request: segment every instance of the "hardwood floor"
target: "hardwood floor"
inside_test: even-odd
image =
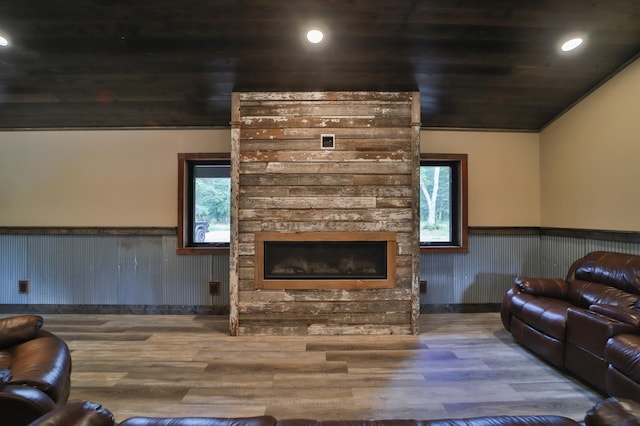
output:
[[[45,328],[64,338],[72,349],[73,367],[71,400],[89,400],[102,403],[120,420],[135,415],[158,416],[248,416],[271,414],[278,418],[359,419],[402,418],[426,419],[506,414],[557,414],[580,420],[601,396],[571,377],[558,372],[515,343],[503,328],[497,313],[475,314],[427,314],[421,316],[421,335],[414,336],[232,337],[228,335],[227,316],[119,315],[45,315]]]

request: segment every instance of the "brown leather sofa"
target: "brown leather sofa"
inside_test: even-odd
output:
[[[35,315],[20,315],[0,319],[0,399],[0,423],[14,426],[27,425],[32,421],[53,410],[58,406],[67,402],[70,390],[71,360],[69,348],[63,340],[51,333],[42,329],[43,318]]]
[[[583,420],[579,422],[565,417],[552,415],[504,416],[492,416],[458,419],[414,420],[407,419],[391,420],[334,420],[288,419],[279,420],[269,415],[253,417],[225,418],[169,418],[133,417],[120,422],[119,426],[583,426],[640,426],[640,402],[612,397],[599,402],[587,412]],[[89,402],[75,402],[60,407],[30,424],[30,426],[118,426],[112,414],[97,403]]]
[[[202,417],[176,418],[133,417],[116,424],[113,416],[108,410],[93,402],[75,402],[63,406],[35,421],[29,426],[577,426],[581,424],[567,417],[549,415],[527,416],[492,416],[463,419],[419,420],[337,420],[290,419],[278,420],[272,416],[268,415],[253,417],[229,418],[208,418]]]
[[[514,285],[504,297],[501,306],[501,318],[504,326],[518,342],[556,367],[568,371],[600,391],[609,395],[640,401],[640,255],[598,251],[588,254],[572,263],[565,279],[551,278],[517,277]]]

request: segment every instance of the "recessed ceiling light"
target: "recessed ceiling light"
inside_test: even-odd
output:
[[[8,46],[9,42],[8,39],[2,36],[0,36],[0,46]]]
[[[561,49],[564,52],[568,52],[573,50],[580,46],[583,43],[583,39],[580,37],[575,37],[566,41],[562,44]]]
[[[316,44],[320,43],[323,40],[324,36],[323,32],[318,29],[312,29],[307,32],[307,40],[311,43]]]

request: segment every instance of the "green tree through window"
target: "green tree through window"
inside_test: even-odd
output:
[[[441,241],[451,241],[452,237],[451,218],[451,166],[422,166],[420,176],[420,193],[421,197],[420,204],[421,208],[420,241],[428,242]]]
[[[178,177],[179,181],[178,190],[178,238],[177,253],[182,254],[209,253],[219,253],[228,252],[230,242],[231,176],[230,158],[227,154],[205,153],[180,153],[178,157]]]
[[[195,243],[228,243],[230,239],[230,196],[231,192],[230,169],[229,164],[207,163],[202,164],[194,163],[194,186],[195,190],[193,214],[193,237]]]
[[[422,154],[420,164],[419,194],[420,210],[420,242],[421,248],[426,250],[437,249],[446,249],[450,251],[466,252],[468,248],[467,235],[467,156],[463,154]]]

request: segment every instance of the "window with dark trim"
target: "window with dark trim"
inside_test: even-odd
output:
[[[177,250],[178,254],[196,254],[224,252],[228,252],[230,240],[230,197],[231,193],[230,174],[230,159],[228,154],[213,154],[192,153],[178,155],[178,245]]]
[[[420,159],[420,243],[421,251],[462,252],[468,252],[468,239],[467,162],[467,154],[421,154]]]

